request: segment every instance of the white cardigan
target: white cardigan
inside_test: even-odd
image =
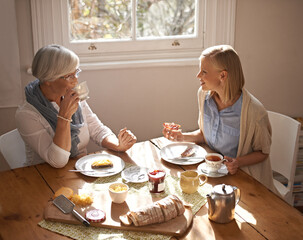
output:
[[[18,130],[25,143],[27,160],[30,165],[46,162],[52,166],[58,168],[64,167],[67,163],[71,153],[53,143],[53,139],[55,132],[47,121],[36,108],[27,102],[26,101],[23,105],[18,107],[15,117]],[[82,109],[82,113],[84,121],[84,126],[80,128],[79,136],[80,142],[78,146],[79,155],[87,153],[86,148],[89,142],[90,138],[97,144],[100,146],[104,138],[112,134],[112,131],[99,120],[97,116],[93,113],[86,101],[82,101],[80,104]],[[59,113],[59,107],[55,102],[51,102],[55,108]]]

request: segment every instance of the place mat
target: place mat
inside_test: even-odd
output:
[[[49,230],[77,240],[96,240],[119,239],[131,239],[154,240],[152,239],[163,240],[170,239],[171,236],[141,232],[137,232],[124,230],[112,229],[97,227],[87,227],[79,225],[66,224],[62,223],[43,220],[37,225]],[[194,215],[206,202],[206,194],[211,191],[211,185],[206,184],[201,187],[199,187],[197,192],[192,194],[187,194],[182,191],[179,185],[179,178],[169,175],[167,175],[165,179],[165,191],[157,196],[164,197],[171,194],[175,194],[186,203],[192,204],[192,211]],[[99,178],[91,184],[86,184],[82,190],[86,192],[103,191],[108,187],[103,185],[108,185],[114,182],[123,182],[120,174],[103,178]],[[143,193],[150,194],[147,181],[143,183],[127,183],[130,189],[128,194],[141,194]],[[126,168],[133,166],[132,164],[126,164]]]

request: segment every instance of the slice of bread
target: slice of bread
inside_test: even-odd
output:
[[[91,165],[92,169],[105,168],[109,167],[113,167],[113,164],[111,160],[107,159],[102,159],[94,161]]]

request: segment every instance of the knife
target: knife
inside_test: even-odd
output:
[[[72,202],[67,198],[63,195],[61,194],[53,200],[53,204],[61,210],[64,214],[68,214],[71,213],[81,222],[87,227],[91,226],[90,225],[90,223],[75,210],[74,209],[74,203]]]
[[[68,170],[71,172],[96,172],[93,170]]]
[[[190,160],[194,159],[192,160],[199,159],[203,160],[205,158],[203,157],[199,156],[201,157],[180,157],[167,159],[173,161],[178,160],[176,161],[180,160],[181,161],[186,160]]]
[[[104,174],[110,173],[114,173],[116,171],[105,171],[91,170],[72,170],[74,169],[68,171],[73,172],[92,172]]]

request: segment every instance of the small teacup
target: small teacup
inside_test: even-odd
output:
[[[73,88],[73,89],[79,96],[80,101],[81,101],[85,100],[89,98],[88,93],[89,95],[89,90],[87,84],[87,83],[88,82],[84,81],[80,83]]]
[[[207,180],[207,176],[202,174],[198,174],[197,172],[192,170],[189,170],[181,173],[180,182],[180,186],[183,192],[190,194],[196,192],[199,186],[201,186],[205,184]],[[204,180],[200,179],[203,178],[204,178]]]
[[[206,165],[209,172],[216,172],[220,169],[222,165],[224,160],[222,155],[220,154],[214,153],[210,153],[206,155],[205,158]]]

